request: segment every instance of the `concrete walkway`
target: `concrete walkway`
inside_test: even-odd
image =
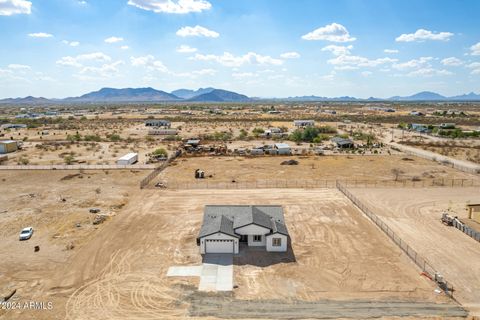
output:
[[[200,266],[176,266],[170,267],[167,273],[167,277],[181,277],[196,276],[200,277],[199,291],[233,291],[233,254],[205,254],[203,260],[203,264]]]

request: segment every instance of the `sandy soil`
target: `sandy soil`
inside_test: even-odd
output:
[[[271,318],[276,306],[300,301],[325,304],[327,299],[353,302],[358,299],[388,302],[422,302],[433,308],[428,311],[437,314],[434,303],[451,303],[446,297],[434,293],[434,284],[420,275],[419,270],[345,198],[336,190],[274,190],[216,191],[213,198],[211,190],[183,191],[134,190],[130,185],[131,176],[123,175],[119,185],[112,184],[112,194],[121,194],[123,186],[128,189],[128,200],[121,198],[125,205],[117,214],[98,229],[88,234],[89,241],[80,243],[66,254],[50,238],[55,222],[46,223],[28,242],[18,242],[15,228],[3,235],[2,243],[17,244],[16,251],[0,252],[1,288],[7,290],[14,288],[18,290],[13,301],[37,300],[53,302],[53,310],[34,311],[18,310],[3,312],[4,319],[23,319],[30,317],[37,319],[160,319],[183,318],[193,314],[205,297],[195,294],[196,280],[166,277],[167,268],[173,265],[189,265],[201,263],[195,238],[201,224],[203,205],[208,204],[281,204],[285,206],[287,223],[292,239],[292,252],[282,257],[276,256],[271,259],[243,256],[236,258],[234,264],[235,282],[238,286],[233,297],[243,301],[252,299],[269,302],[272,308],[259,314]],[[93,199],[95,195],[84,184],[87,178],[64,181],[70,191],[80,198],[79,192]],[[415,306],[404,305],[403,309],[388,309],[391,315],[410,315]],[[5,190],[2,201],[13,201],[18,196],[17,192]],[[454,316],[462,311],[450,304],[448,312],[439,314]],[[42,250],[34,255],[32,246],[41,241]],[[311,316],[316,319],[320,310],[313,307]],[[66,193],[67,203],[75,203],[72,195]],[[85,211],[87,207],[80,201],[75,205]],[[220,303],[224,297],[213,298],[213,303]],[[46,185],[30,188],[39,192]],[[46,199],[39,204],[51,203],[53,199]],[[365,316],[380,316],[375,311]],[[344,313],[336,313],[337,317],[349,315]],[[247,303],[246,310],[251,310],[252,305]],[[16,206],[26,208],[17,201]]]
[[[244,182],[272,180],[333,180],[337,179],[356,180],[392,180],[396,177],[391,171],[398,168],[401,172],[398,177],[399,180],[410,180],[414,177],[421,179],[444,178],[469,179],[478,179],[478,176],[460,172],[446,166],[416,157],[408,156],[409,161],[404,161],[405,156],[351,156],[303,157],[299,156],[287,157],[279,156],[247,158],[243,157],[206,157],[180,158],[159,175],[158,181],[175,184],[180,183],[195,183],[194,171],[199,168],[205,171],[206,179],[199,182],[230,182],[235,179],[238,183]],[[290,159],[298,160],[300,164],[291,166],[280,164],[284,161]]]
[[[432,264],[455,288],[454,296],[458,301],[478,315],[480,314],[480,293],[478,289],[480,285],[480,244],[473,239],[456,229],[444,226],[440,220],[443,210],[451,209],[456,216],[465,219],[467,214],[464,206],[468,203],[476,203],[480,201],[480,188],[439,188],[437,189],[394,189],[395,193],[390,189],[350,189],[357,195],[398,234],[405,241],[415,250]]]

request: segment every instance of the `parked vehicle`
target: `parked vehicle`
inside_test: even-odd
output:
[[[27,240],[31,238],[33,234],[33,229],[32,227],[28,227],[23,229],[22,229],[20,233],[19,239],[20,241],[25,240]]]

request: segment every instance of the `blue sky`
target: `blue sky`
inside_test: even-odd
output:
[[[148,86],[167,91],[183,88],[216,87],[260,97],[280,97],[302,95],[376,97],[413,94],[419,91],[428,90],[450,95],[480,91],[480,0],[427,1],[352,0],[348,1],[286,0],[52,0],[0,0],[0,98],[32,95],[58,98],[78,95],[104,87],[141,87]]]

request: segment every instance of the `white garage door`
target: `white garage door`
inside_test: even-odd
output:
[[[208,253],[234,253],[234,249],[233,244],[234,244],[233,240],[206,240],[205,244],[206,248],[205,252]]]

